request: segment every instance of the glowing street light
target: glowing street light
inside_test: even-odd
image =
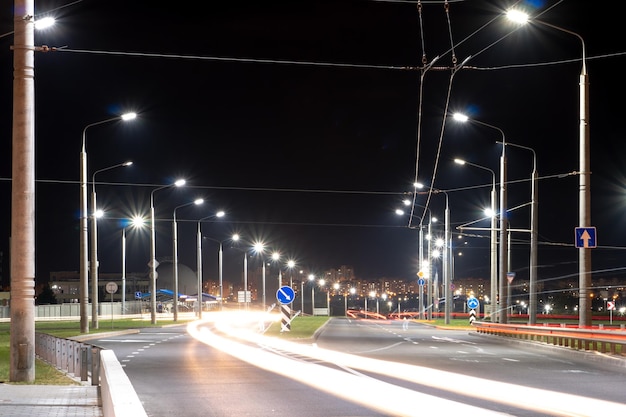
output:
[[[315,314],[315,286],[314,282],[315,280],[315,276],[312,274],[311,273],[308,277],[308,279],[311,283],[311,298],[312,314],[310,315],[314,316]]]
[[[203,273],[202,250],[202,242],[201,223],[206,220],[212,218],[220,218],[225,216],[225,211],[218,211],[216,214],[199,219],[197,223],[197,270],[198,290],[197,288],[198,296],[198,318],[202,319],[202,277]],[[221,241],[207,237],[204,238],[219,243],[218,264],[220,311],[223,307],[223,246]]]
[[[151,258],[149,264],[151,270],[150,274],[151,286],[151,324],[156,324],[156,306],[157,288],[156,284],[158,263],[156,259],[156,247],[155,224],[154,193],[157,191],[173,187],[177,187],[184,186],[186,182],[184,179],[178,179],[175,183],[156,188],[151,191],[150,198],[150,211],[151,221],[150,225],[151,233]]]
[[[82,135],[82,145],[80,155],[80,187],[81,191],[80,200],[80,227],[81,231],[80,238],[80,311],[81,333],[86,333],[89,331],[87,319],[88,283],[87,279],[88,273],[88,228],[87,187],[87,164],[86,141],[86,133],[89,128],[95,126],[115,121],[127,121],[134,120],[138,115],[134,113],[126,113],[120,116],[107,119],[87,125],[83,130]]]
[[[497,221],[496,210],[497,204],[496,181],[496,174],[492,169],[460,159],[454,159],[454,162],[460,165],[467,165],[484,170],[489,171],[492,175],[491,204],[489,215],[491,219],[490,234],[490,259],[491,263],[490,296],[491,300],[495,300],[497,296],[497,281],[498,283],[497,274]],[[493,316],[495,312],[492,305],[491,315]]]
[[[55,18],[51,17],[44,17],[44,18],[36,20],[33,21],[34,28],[37,30],[44,30],[49,28],[53,26],[56,22]],[[2,38],[10,35],[15,33],[15,31],[11,31],[0,35],[0,38]],[[29,17],[31,16],[26,16]]]
[[[472,119],[465,115],[460,113],[455,113],[453,116],[454,120],[461,122],[471,122],[497,130],[501,135],[502,141],[502,152],[500,162],[500,220],[499,253],[500,257],[499,262],[500,267],[499,276],[499,285],[500,303],[498,307],[498,315],[500,323],[508,323],[507,313],[508,309],[507,305],[508,301],[506,295],[505,283],[507,282],[508,262],[508,249],[506,244],[508,223],[507,218],[507,183],[506,140],[505,135],[503,130],[493,125],[478,120]]]
[[[579,161],[579,227],[591,227],[591,197],[590,166],[590,137],[589,114],[589,79],[586,66],[586,49],[584,40],[579,34],[561,27],[536,19],[529,20],[529,15],[519,10],[511,9],[506,14],[509,19],[520,24],[525,24],[529,22],[535,22],[574,36],[581,42],[581,58],[582,62],[579,80],[579,148],[580,152]],[[590,327],[592,322],[591,309],[591,303],[588,296],[591,286],[591,248],[579,247],[579,327]]]
[[[96,199],[96,174],[120,167],[124,167],[132,165],[132,161],[128,161],[123,163],[118,164],[105,168],[97,170],[92,174],[92,208],[93,212],[91,217],[92,221],[91,240],[91,258],[89,271],[90,271],[92,287],[92,329],[99,329],[98,318],[98,311],[99,297],[98,270],[99,266],[97,244],[98,244],[97,235],[97,219],[103,216],[104,212],[97,208]]]
[[[192,205],[200,205],[204,203],[204,201],[201,197],[193,201],[183,204],[176,207],[173,212],[173,262],[174,266],[173,271],[173,284],[174,289],[173,294],[173,321],[178,321],[178,303],[179,299],[178,286],[178,265],[177,224],[176,213],[179,208],[181,208]],[[201,294],[198,295],[201,297]]]
[[[136,216],[138,217],[134,217],[128,225],[122,228],[122,315],[124,315],[126,310],[125,304],[126,294],[126,231],[129,227],[136,228],[142,228],[145,224],[145,219],[142,217]]]

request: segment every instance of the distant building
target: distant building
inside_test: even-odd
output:
[[[56,297],[58,303],[80,303],[80,273],[77,271],[60,271],[58,272],[51,272],[49,284]],[[150,282],[147,273],[126,273],[126,300],[131,300],[135,299],[135,292],[139,292],[146,293],[150,291]],[[111,295],[106,292],[105,287],[108,282],[115,282],[118,286],[118,292],[113,295],[113,301],[121,301],[122,278],[120,273],[100,273],[98,276],[98,292],[100,301],[110,301]],[[92,291],[91,282],[88,282],[88,299],[91,300]]]

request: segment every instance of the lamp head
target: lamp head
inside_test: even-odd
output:
[[[507,10],[506,16],[508,19],[516,23],[522,24],[526,24],[527,23],[529,19],[529,15],[519,10],[512,9],[508,11]]]
[[[52,17],[45,17],[45,18],[34,21],[35,29],[39,30],[48,28],[54,25],[56,20]]]
[[[460,113],[457,112],[453,114],[453,118],[455,121],[462,122],[466,122],[470,119],[469,118],[467,115]]]

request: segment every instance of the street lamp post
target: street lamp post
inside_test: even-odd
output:
[[[87,310],[88,298],[88,228],[87,165],[86,140],[86,131],[91,127],[110,122],[121,120],[125,121],[136,119],[136,113],[127,113],[120,116],[89,124],[83,129],[82,136],[82,146],[80,154],[80,188],[81,192],[80,199],[80,227],[81,231],[80,238],[80,286],[79,290],[80,300],[80,321],[81,333],[88,333],[89,329]]]
[[[426,264],[424,254],[424,218],[419,216],[413,215],[411,211],[409,224],[409,228],[416,228],[411,226],[413,217],[418,217],[420,220],[418,227],[418,264],[418,277],[421,272],[426,280],[427,289],[428,305],[432,306],[433,302],[433,289],[432,274],[429,261],[428,268],[425,268]],[[432,216],[432,211],[428,207],[416,204],[407,198],[403,202],[404,206],[423,207],[428,213],[427,237],[428,243],[428,259],[430,259],[431,253],[431,244],[430,240],[432,223],[438,220]],[[418,303],[419,317],[421,320],[425,318],[425,312],[423,298],[423,291],[420,291]],[[427,316],[428,320],[432,319],[432,308],[429,307]],[[424,184],[417,183],[413,184],[415,188],[422,188]],[[404,215],[404,211],[400,209],[396,210],[396,214],[400,215]]]
[[[304,314],[304,280],[302,276],[303,275],[300,275],[300,279],[301,289],[300,293],[301,303],[301,314]]]
[[[451,316],[451,310],[453,302],[452,298],[451,289],[452,274],[451,249],[450,219],[449,200],[448,193],[442,190],[435,190],[436,193],[444,193],[445,197],[444,226],[443,270],[444,278],[444,291],[445,297],[444,320],[445,324],[450,324]]]
[[[178,265],[177,232],[177,220],[176,213],[178,209],[184,207],[192,205],[200,205],[204,203],[203,199],[199,198],[191,202],[186,203],[178,206],[174,208],[173,213],[173,224],[172,222],[173,230],[172,234],[173,238],[173,321],[178,321],[178,303],[179,299],[178,284]]]
[[[350,286],[348,294],[350,295],[354,295],[356,292],[356,288]],[[345,314],[347,318],[347,312],[348,306],[347,299],[348,301],[348,296],[346,296],[345,301]]]
[[[155,226],[155,220],[154,197],[155,192],[161,190],[174,186],[179,187],[185,185],[185,180],[181,179],[175,182],[175,183],[159,187],[152,190],[150,196],[151,236],[151,258],[149,264],[151,270],[150,274],[151,286],[151,323],[156,324],[156,295],[157,290],[156,286],[157,274],[156,270],[158,265],[156,258],[156,249]]]
[[[330,314],[329,301],[329,293],[330,289],[329,288],[326,292],[326,299],[327,303],[326,304],[326,308],[327,316],[331,315]],[[326,284],[326,280],[324,279],[320,279],[319,282],[320,287],[324,288]]]
[[[279,262],[278,281],[278,285],[277,290],[281,288],[282,284],[282,269]],[[272,261],[276,261],[278,263],[280,259],[280,253],[278,252],[273,252],[271,256]]]
[[[97,208],[96,197],[96,174],[120,167],[124,167],[132,165],[132,160],[101,169],[95,171],[92,176],[92,213],[91,217],[92,221],[91,240],[91,258],[89,271],[90,271],[92,287],[92,329],[99,329],[98,316],[98,301],[99,297],[98,290],[98,268],[99,266],[97,244],[97,219],[103,215],[103,212]]]
[[[531,214],[530,231],[531,239],[530,244],[531,248],[530,253],[529,288],[529,324],[536,324],[537,304],[537,268],[538,246],[538,189],[537,185],[538,177],[536,152],[532,148],[525,146],[508,142],[507,145],[531,151],[533,155],[533,170],[531,176]]]
[[[437,194],[442,192],[445,196],[444,225],[444,246],[442,255],[444,282],[444,295],[445,299],[444,316],[444,320],[445,324],[449,324],[450,322],[452,298],[451,291],[451,280],[452,282],[451,274],[452,270],[451,253],[450,212],[449,214],[449,196],[447,192],[439,189],[431,188],[431,192]],[[423,188],[423,184],[415,183],[415,188]],[[420,194],[417,191],[416,194]],[[429,253],[430,251],[430,245],[429,247]]]
[[[256,254],[260,256],[262,261],[262,306],[265,310],[266,302],[266,269],[264,253],[265,251],[265,245],[261,242],[256,242],[253,246],[253,250]]]
[[[470,166],[489,171],[492,175],[491,203],[490,214],[491,219],[490,234],[490,258],[491,264],[490,297],[491,300],[496,300],[497,294],[497,223],[496,208],[497,204],[496,181],[496,174],[492,169],[460,159],[455,159],[454,162],[461,165],[465,164]],[[495,317],[493,309],[493,303],[491,312],[492,320]]]
[[[244,282],[244,302],[245,308],[247,311],[249,307],[248,300],[248,275],[247,256],[247,252],[244,252],[243,266]]]
[[[137,228],[141,227],[145,224],[145,220],[141,217],[136,217],[131,220],[131,223],[126,226],[122,228],[122,285],[122,307],[121,309],[124,316],[126,309],[125,303],[126,295],[126,229],[130,227]]]
[[[561,27],[540,20],[534,19],[532,21],[574,36],[581,42],[581,58],[582,62],[579,80],[579,150],[580,154],[579,169],[579,227],[591,227],[590,153],[589,99],[589,79],[586,66],[586,49],[584,40],[579,34]],[[587,327],[592,325],[591,308],[589,296],[591,285],[591,248],[585,247],[579,247],[579,327]],[[507,15],[510,19],[519,23],[528,23],[529,16],[525,13],[515,10],[508,10]]]
[[[203,300],[202,281],[203,272],[202,251],[202,241],[203,237],[201,231],[201,223],[205,220],[216,217],[220,218],[225,215],[224,211],[218,211],[216,214],[199,219],[197,223],[197,280],[198,286],[197,290],[198,296],[198,310],[197,315],[200,320],[202,317],[202,304]],[[219,293],[220,302],[219,300],[220,310],[222,310],[223,306],[223,248],[222,241],[206,237],[206,239],[219,243],[218,260]]]
[[[314,284],[315,276],[312,274],[311,273],[308,277],[308,279],[311,283],[311,298],[312,314],[310,315],[314,316],[315,314],[315,291],[314,293],[315,287],[315,282]]]
[[[243,266],[244,293],[244,299],[245,309],[247,310],[249,306],[248,303],[248,260],[247,256],[248,254],[247,250],[243,250],[238,248],[236,248],[244,253]],[[263,243],[256,243],[252,246],[254,251],[258,252],[263,250]],[[237,234],[232,235],[232,240],[236,242],[240,240],[240,236]]]
[[[501,134],[502,140],[502,152],[500,162],[500,205],[499,254],[499,263],[500,267],[499,274],[499,301],[498,312],[499,322],[505,324],[508,322],[507,309],[508,311],[506,295],[505,283],[507,283],[508,261],[507,244],[506,246],[507,236],[507,175],[506,148],[507,143],[503,130],[493,125],[478,120],[472,119],[465,115],[456,112],[453,117],[456,121],[465,122],[470,121],[496,130]],[[492,297],[492,305],[494,300]]]
[[[290,275],[289,273],[290,283],[290,287],[293,288],[293,268],[294,268],[296,264],[294,260],[288,260],[287,264],[287,268],[288,268]]]
[[[34,46],[34,30],[36,23],[33,18],[34,14],[34,0],[15,0],[14,32],[14,44],[12,48],[14,52],[12,156],[10,272],[11,291],[11,316],[9,380],[13,382],[33,382],[35,377],[35,308],[33,299],[35,295],[35,151],[35,79],[34,52],[42,49]],[[81,308],[81,330],[87,333],[88,327],[86,310],[87,288],[81,289],[85,303]],[[86,282],[86,269],[82,279]],[[85,210],[81,215],[87,215]]]

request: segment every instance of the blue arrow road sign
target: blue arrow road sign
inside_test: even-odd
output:
[[[423,278],[419,278],[421,279],[418,279],[418,285],[420,286],[424,286],[425,284],[425,280]]]
[[[575,243],[577,248],[597,248],[596,227],[576,227],[575,230]]]
[[[295,297],[295,293],[293,289],[291,287],[287,286],[282,286],[277,290],[276,297],[277,295],[277,300],[282,304],[291,304],[293,301]]]
[[[471,310],[478,308],[479,304],[479,303],[478,299],[474,297],[471,297],[467,299],[467,305]]]

